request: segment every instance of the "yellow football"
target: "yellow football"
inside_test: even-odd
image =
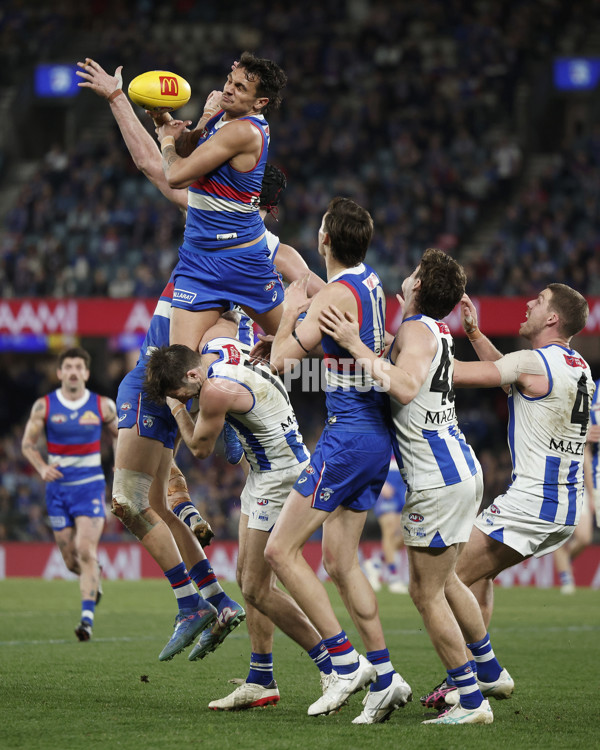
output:
[[[166,109],[170,111],[180,108],[190,100],[191,90],[189,83],[183,78],[177,74],[166,71],[155,70],[146,72],[138,76],[131,81],[128,88],[129,98],[135,103],[147,110],[152,111]]]

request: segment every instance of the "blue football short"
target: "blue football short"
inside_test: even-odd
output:
[[[137,367],[127,374],[119,386],[116,403],[119,429],[136,427],[140,436],[160,441],[166,449],[173,449],[178,428],[169,408],[166,404],[160,405],[147,398],[142,389],[145,369],[142,365]]]
[[[393,493],[391,497],[385,497],[381,493],[374,507],[374,512],[377,517],[389,513],[401,514],[403,508],[405,503],[406,490],[406,486],[399,471],[395,470],[390,470],[386,479],[386,483],[390,485],[393,489]]]
[[[293,487],[303,496],[312,496],[312,507],[331,512],[341,505],[356,511],[366,511],[374,506],[388,473],[391,448],[389,433],[356,433],[343,430],[325,428],[311,457],[310,464],[303,470]]]
[[[231,303],[248,307],[257,313],[263,313],[271,310],[283,302],[284,294],[284,287],[272,261],[269,257],[266,239],[249,248],[231,254],[226,251],[202,252],[191,252],[180,246],[178,263],[174,271],[175,285],[173,295],[172,307],[194,311],[198,311],[218,307],[229,309]]]
[[[76,485],[66,485],[55,482],[51,482],[46,485],[46,502],[50,525],[54,531],[59,531],[64,528],[74,526],[74,519],[79,516],[104,518],[106,514],[105,506],[106,482],[102,480],[96,480],[88,483]]]

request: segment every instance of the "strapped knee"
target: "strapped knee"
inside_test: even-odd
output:
[[[140,540],[155,526],[154,513],[149,506],[149,493],[153,478],[147,474],[126,469],[114,469],[112,513],[119,518],[125,527]]]

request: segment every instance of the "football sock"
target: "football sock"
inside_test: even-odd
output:
[[[263,686],[267,686],[274,680],[273,671],[273,662],[272,653],[263,654],[252,652],[251,656],[249,673],[246,682],[258,684]]]
[[[307,652],[320,671],[326,674],[330,674],[333,670],[333,668],[330,656],[324,641],[320,641],[317,645]]]
[[[355,672],[359,665],[358,654],[349,640],[343,629],[339,634],[330,638],[322,639],[330,655],[333,668],[340,674],[349,674]]]
[[[397,567],[395,563],[390,563],[392,564],[387,564],[387,577],[388,581],[393,581],[399,579]]]
[[[484,638],[478,642],[466,645],[470,650],[477,665],[477,678],[483,682],[494,682],[499,678],[502,668],[496,658],[490,642],[489,633]]]
[[[200,598],[195,588],[183,562],[164,573],[168,580],[173,590],[176,597],[179,610],[186,609],[198,609],[200,605]]]
[[[395,671],[391,663],[388,648],[366,653],[366,657],[371,664],[375,667],[377,674],[377,678],[375,682],[371,683],[370,687],[370,691],[379,691],[388,687],[391,683],[393,675]]]
[[[224,600],[231,601],[226,595],[218,581],[208,559],[204,559],[194,565],[189,574],[198,587],[203,598],[207,600],[220,611]]]
[[[186,501],[179,504],[173,508],[173,512],[189,527],[191,527],[191,522],[196,516],[201,517],[197,509],[190,501]]]
[[[465,708],[472,709],[479,707],[483,701],[483,697],[477,683],[476,677],[471,668],[469,661],[462,666],[454,669],[447,670],[447,673],[457,687],[459,695],[460,705]]]
[[[570,571],[563,571],[559,573],[559,579],[561,586],[574,584],[574,577]]]
[[[88,625],[93,625],[95,609],[95,600],[93,599],[91,600],[82,600],[81,607],[81,621],[90,624]]]

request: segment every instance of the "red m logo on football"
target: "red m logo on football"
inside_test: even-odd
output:
[[[178,82],[176,78],[169,76],[159,76],[161,91],[161,96],[178,96]]]

